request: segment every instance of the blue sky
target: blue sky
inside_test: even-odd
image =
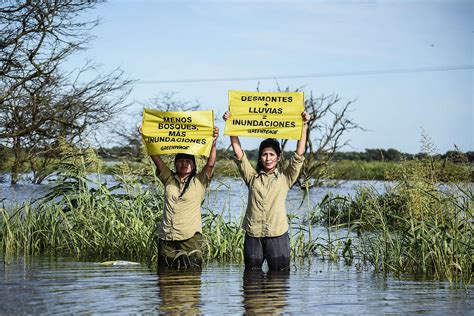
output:
[[[130,78],[138,80],[128,101],[136,103],[125,119],[132,124],[142,119],[135,114],[146,103],[164,92],[176,92],[178,100],[199,101],[202,109],[213,109],[219,117],[227,108],[227,90],[256,90],[259,80],[250,78],[277,78],[260,81],[260,91],[274,91],[277,86],[295,88],[303,87],[306,94],[312,93],[316,96],[336,93],[345,101],[356,100],[349,116],[367,131],[352,131],[345,136],[352,146],[345,149],[362,151],[368,148],[394,148],[400,151],[414,153],[419,151],[422,131],[428,135],[441,153],[453,149],[454,143],[463,151],[474,150],[473,73],[474,1],[447,0],[443,1],[311,0],[257,0],[147,1],[115,0],[101,5],[89,14],[101,17],[101,24],[92,32],[97,38],[90,44],[90,49],[72,59],[73,65],[89,58],[100,64],[105,71],[119,66]],[[255,148],[260,139],[242,138],[244,148]],[[439,70],[451,66],[463,66],[464,69],[441,71],[417,71],[421,69]],[[236,78],[241,80],[225,81],[205,81],[206,79]],[[315,75],[311,77],[285,79],[285,77]],[[390,73],[390,70],[409,70],[405,72]],[[227,137],[222,136],[223,145],[228,144]],[[369,75],[360,74],[366,72],[376,72]]]

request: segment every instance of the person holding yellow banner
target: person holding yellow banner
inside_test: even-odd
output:
[[[260,143],[256,171],[252,166],[241,146],[239,136],[230,136],[231,143],[234,153],[237,166],[241,175],[249,190],[247,207],[245,216],[241,227],[246,231],[244,242],[244,256],[245,270],[248,271],[262,268],[262,264],[266,259],[269,271],[281,271],[288,270],[290,266],[290,247],[288,231],[289,228],[285,203],[288,191],[297,180],[304,161],[304,154],[307,137],[308,122],[311,116],[306,112],[302,112],[303,127],[301,137],[297,142],[296,150],[292,156],[287,167],[280,171],[278,166],[281,156],[280,143],[274,139],[266,139]],[[223,116],[224,121],[231,117],[228,110]]]
[[[213,144],[206,164],[198,174],[196,167],[196,163],[194,155],[179,153],[175,155],[174,162],[175,172],[172,172],[164,162],[160,155],[150,155],[156,167],[156,174],[164,186],[164,207],[162,219],[158,232],[159,239],[158,246],[158,269],[164,267],[187,268],[202,268],[202,237],[201,204],[204,198],[205,192],[211,180],[216,160],[216,145],[219,129],[214,126],[213,133]]]

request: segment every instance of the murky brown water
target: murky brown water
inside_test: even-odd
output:
[[[102,266],[92,263],[63,260],[55,261],[38,258],[25,262],[21,260],[2,265],[0,269],[0,314],[105,314],[109,313],[138,314],[146,313],[161,314],[176,312],[190,314],[218,315],[223,314],[254,314],[269,313],[302,314],[468,314],[474,311],[473,287],[450,288],[446,282],[420,281],[387,277],[367,271],[358,272],[352,267],[313,260],[312,264],[300,264],[287,274],[243,273],[242,266],[209,264],[200,272],[170,272],[157,274],[143,266]]]

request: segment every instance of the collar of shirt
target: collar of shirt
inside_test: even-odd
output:
[[[276,168],[272,173],[268,173],[266,172],[262,169],[257,175],[257,177],[263,176],[264,175],[268,175],[266,176],[274,175],[276,179],[277,178],[279,177],[280,173],[278,168]]]
[[[176,173],[174,173],[173,176],[178,182],[178,183],[182,184],[186,182],[189,177],[189,176],[185,178],[182,181],[180,178],[178,174]]]

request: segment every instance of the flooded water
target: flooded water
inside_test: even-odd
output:
[[[307,213],[309,208],[311,210],[318,205],[327,194],[339,195],[343,196],[354,195],[358,187],[372,187],[382,193],[388,183],[381,181],[339,181],[336,185],[316,187],[311,189],[308,195],[304,196],[304,191],[295,186],[289,191],[286,201],[287,212],[290,214],[296,214]],[[216,213],[223,213],[235,218],[245,213],[245,209],[247,204],[248,189],[244,183],[240,178],[215,178],[211,184],[210,191],[204,203],[204,207]]]
[[[206,264],[201,272],[167,272],[158,274],[145,266],[103,266],[89,262],[80,262],[65,259],[51,260],[44,258],[35,258],[27,261],[19,260],[0,264],[0,314],[106,314],[110,313],[131,314],[166,314],[170,313],[215,315],[228,314],[446,314],[474,314],[473,286],[451,288],[447,282],[417,280],[410,276],[399,278],[373,273],[370,269],[358,271],[354,265],[332,264],[315,258],[312,263],[296,264],[288,274],[244,273],[242,265],[226,264]],[[240,179],[216,179],[212,183],[210,192],[204,205],[205,209],[221,213],[228,217],[239,217],[246,209],[247,189]],[[353,195],[357,186],[371,186],[383,191],[385,183],[376,181],[347,181],[336,187],[331,186],[312,189],[307,200],[302,205],[303,193],[295,187],[290,191],[287,201],[288,213],[302,213],[318,204],[327,193],[346,195]],[[24,182],[11,188],[8,183],[0,183],[2,205],[21,203],[46,193],[47,185],[32,185]],[[315,233],[323,228],[318,227]]]
[[[235,219],[244,214],[247,203],[248,190],[243,181],[239,178],[215,177],[211,183],[210,188],[203,206],[205,210],[209,210],[215,213],[221,213],[228,219],[232,218]],[[294,186],[290,191],[288,195],[286,204],[288,213],[299,214],[304,213],[313,208],[322,201],[323,197],[329,193],[336,195],[350,195],[354,194],[357,187],[368,186],[372,187],[382,192],[387,183],[382,181],[340,181],[335,185],[318,187],[311,189],[309,195],[305,196],[302,190]],[[3,175],[4,181],[0,183],[0,207],[2,204],[7,208],[12,208],[13,205],[18,205],[37,198],[45,194],[49,188],[49,183],[38,185],[32,184],[27,181],[21,181],[13,187],[9,182],[9,174]],[[101,175],[101,182],[107,182],[109,187],[115,186],[116,182],[111,175]],[[90,185],[94,188],[94,183]],[[116,191],[118,194],[123,192]],[[27,178],[27,174],[23,177]]]
[[[367,271],[356,272],[355,268],[316,260],[309,264],[300,264],[287,274],[270,274],[260,273],[244,274],[241,265],[206,264],[201,272],[169,272],[158,274],[143,266],[103,266],[87,262],[77,262],[65,260],[53,261],[38,258],[25,262],[21,260],[2,265],[0,269],[0,314],[105,314],[109,313],[132,314],[166,314],[170,313],[215,315],[226,314],[416,314],[468,314],[474,311],[473,287],[465,288],[450,288],[446,282],[420,281],[387,277]]]

